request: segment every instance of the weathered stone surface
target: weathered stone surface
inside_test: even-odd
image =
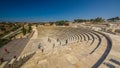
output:
[[[69,63],[70,62],[71,64],[75,64],[79,61],[78,60],[76,57],[69,54],[66,54],[65,56]]]

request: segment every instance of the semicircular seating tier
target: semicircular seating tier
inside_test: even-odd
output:
[[[99,68],[114,67],[119,67],[120,65],[120,58],[116,57],[111,57],[115,55],[109,55],[111,54],[110,52],[112,48],[112,41],[110,37],[104,33],[103,32],[99,32],[84,28],[80,28],[66,27],[39,27],[37,28],[38,32],[38,39],[41,41],[39,41],[42,47],[44,47],[44,51],[42,54],[41,50],[37,49],[36,50],[36,54],[21,67],[24,68],[34,68],[32,67],[41,68],[96,68],[101,67]],[[31,47],[31,51],[32,49],[34,47]]]

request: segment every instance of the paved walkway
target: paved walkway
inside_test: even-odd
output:
[[[108,33],[102,32],[106,34],[111,38],[112,42],[112,48],[108,56],[100,67],[101,68],[105,66],[108,67],[113,67],[120,68],[120,64],[119,66],[117,63],[109,61],[111,60],[109,59],[113,59],[119,63],[120,63],[120,48],[119,50],[120,46],[120,36],[115,35]]]
[[[1,49],[0,47],[0,58],[2,58],[3,56],[4,60],[10,61],[8,60],[12,59],[14,56],[18,57],[21,53],[26,45],[30,38],[23,38],[19,39],[15,39],[10,42],[2,47]],[[5,52],[5,47],[10,53],[9,54]]]
[[[26,46],[32,35],[32,33],[27,37],[29,38],[23,38],[15,39],[11,41],[7,44],[0,48],[0,58],[5,58],[3,59],[8,61],[11,60],[15,55],[16,57],[20,56],[23,50]],[[6,53],[5,50],[6,49],[11,53]]]
[[[29,42],[28,42],[20,55],[21,56],[30,52],[36,51],[38,48],[39,42],[40,44],[40,39],[36,38],[38,37],[38,32],[35,26],[33,26],[33,29],[34,33],[32,37],[30,38]]]

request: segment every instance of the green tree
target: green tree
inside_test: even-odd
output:
[[[98,22],[96,23],[100,22],[104,22],[104,19],[100,18],[102,17],[98,17],[94,19],[94,22]]]
[[[37,28],[38,26],[38,24],[34,24],[36,25]]]
[[[26,35],[26,30],[24,26],[23,25],[22,31],[23,35]]]
[[[89,22],[89,19],[74,19],[74,22],[81,23],[85,22]]]
[[[117,16],[116,18],[115,16],[115,20],[120,20],[120,18]]]
[[[28,32],[31,32],[32,28],[30,23],[28,26]]]
[[[66,20],[59,20],[61,21],[56,21],[55,24],[58,25],[63,25],[67,22],[69,21]]]
[[[49,22],[50,25],[53,25],[55,23],[53,22]]]
[[[114,22],[120,20],[120,19],[117,15],[117,17],[114,17],[106,20],[109,21]]]

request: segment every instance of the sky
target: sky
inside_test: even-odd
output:
[[[120,18],[120,0],[0,0],[0,21],[4,21],[19,22],[32,22],[49,21],[65,20],[69,20],[72,21],[72,20],[80,18],[81,19],[89,19],[93,18],[100,17],[107,19],[113,17],[119,16]]]

